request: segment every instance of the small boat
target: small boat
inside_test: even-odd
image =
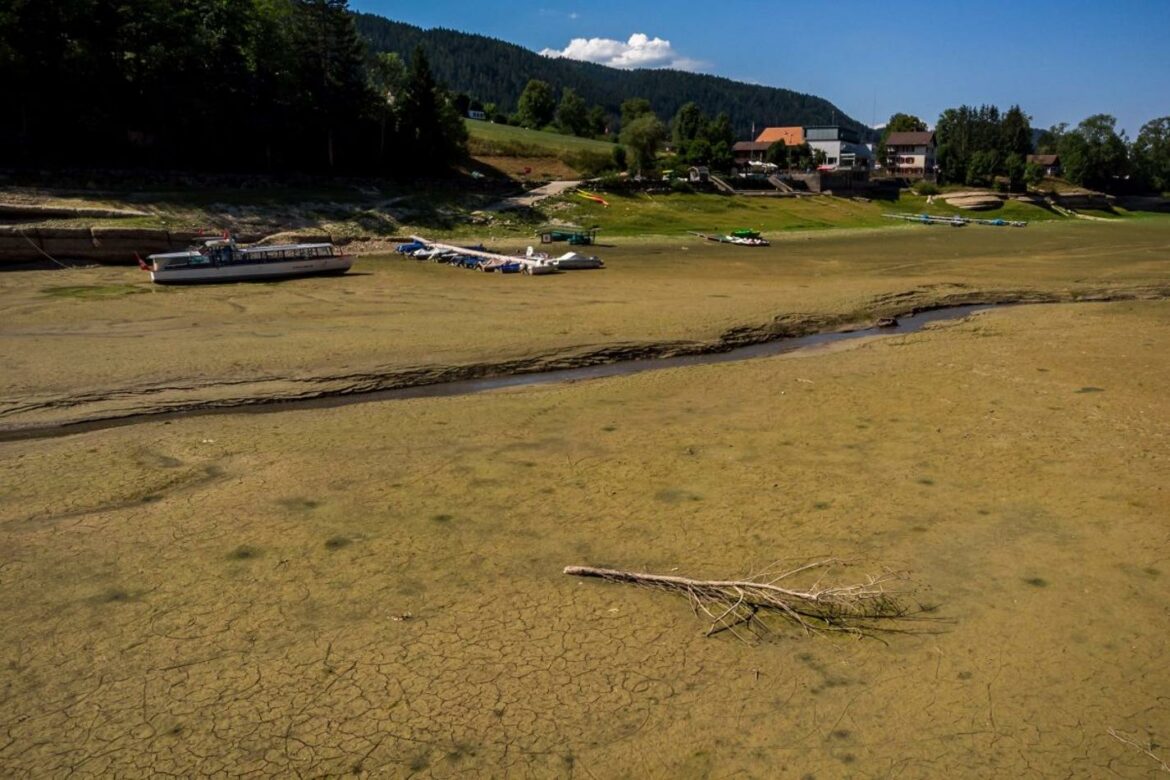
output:
[[[604,268],[604,262],[596,256],[587,256],[571,251],[559,257],[548,261],[559,270],[580,270]]]
[[[419,258],[430,258],[449,252],[451,264],[488,272],[514,273],[519,272],[529,275],[547,275],[559,273],[563,270],[605,268],[604,261],[594,256],[586,256],[571,251],[557,258],[528,246],[524,255],[506,255],[487,251],[480,247],[461,247],[436,242],[417,236],[411,236],[412,243],[401,245],[401,250],[408,256]]]
[[[234,239],[225,233],[223,237],[207,241],[184,252],[155,254],[148,256],[147,261],[138,260],[140,267],[151,272],[152,281],[159,284],[228,282],[255,280],[265,280],[327,274],[344,274],[353,264],[353,256],[340,251],[332,243],[310,244],[293,244],[239,247]]]
[[[925,224],[943,224],[958,227],[975,224],[997,227],[1027,227],[1028,221],[1006,220],[1002,218],[988,219],[973,218],[956,215],[952,216],[924,214],[898,214],[886,213],[884,217]]]
[[[889,328],[896,327],[900,324],[895,317],[890,316],[888,317],[882,317],[878,319],[875,324],[877,328]]]
[[[497,272],[505,274],[521,272],[522,268],[521,263],[517,260],[508,259],[503,257],[494,258],[481,261],[477,269],[484,272]]]
[[[771,244],[756,231],[746,230],[737,230],[730,234],[722,235],[711,235],[693,231],[692,234],[710,241],[722,243],[726,243],[744,246],[768,246]]]

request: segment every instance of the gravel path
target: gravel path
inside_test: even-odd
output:
[[[529,191],[522,195],[504,199],[488,207],[486,211],[502,211],[512,209],[531,207],[542,200],[559,195],[572,188],[579,186],[582,182],[578,180],[552,181],[541,187]]]

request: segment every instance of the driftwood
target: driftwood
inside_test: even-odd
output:
[[[819,577],[809,586],[787,587],[776,584],[797,575],[821,574],[841,562],[835,559],[812,562],[777,574],[764,572],[742,580],[698,580],[679,576],[654,574],[581,566],[568,566],[563,570],[566,575],[597,578],[675,592],[688,598],[697,614],[705,615],[711,622],[707,632],[708,637],[726,630],[743,639],[735,629],[742,626],[758,633],[768,632],[767,616],[777,616],[797,625],[808,633],[842,632],[866,637],[880,631],[898,630],[893,621],[906,620],[924,610],[916,605],[911,607],[885,588],[886,583],[903,577],[893,572],[868,577],[862,582],[844,585],[823,585]]]
[[[1107,732],[1110,736],[1119,741],[1135,748],[1156,762],[1160,771],[1170,773],[1170,765],[1153,752],[1154,743],[1149,739],[1144,746],[1133,739],[1123,736],[1113,728],[1108,728]]]

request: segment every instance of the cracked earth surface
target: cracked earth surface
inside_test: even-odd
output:
[[[1170,675],[1164,662],[1170,630],[1170,398],[1170,303],[1129,302],[1016,308],[802,359],[775,358],[471,397],[374,403],[331,410],[194,418],[0,446],[0,768],[5,776],[697,776],[816,777],[1157,776],[1153,760],[1106,734],[1113,727],[1164,755],[1170,738]],[[661,593],[562,577],[562,566],[579,563],[706,576],[739,575],[763,564],[823,554],[906,569],[943,621],[883,642],[816,639],[785,632],[759,645],[707,637],[686,603]]]

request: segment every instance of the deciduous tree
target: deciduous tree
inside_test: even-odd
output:
[[[1160,192],[1170,191],[1170,116],[1151,120],[1143,125],[1132,146],[1134,167],[1144,184]]]
[[[525,127],[537,129],[545,127],[552,121],[556,108],[556,102],[552,89],[548,83],[533,78],[528,83],[519,99],[517,113],[520,124]]]
[[[666,129],[660,120],[652,114],[644,114],[625,124],[620,134],[621,142],[628,150],[632,158],[632,168],[639,173],[653,170],[658,147],[666,136]]]
[[[1111,189],[1117,180],[1128,173],[1128,156],[1125,142],[1116,130],[1116,120],[1112,115],[1098,114],[1087,118],[1061,138],[1058,148],[1065,177],[1077,184],[1098,189]]]
[[[687,102],[680,107],[671,122],[671,135],[672,141],[681,154],[687,143],[698,138],[705,128],[708,121],[707,116],[695,102]]]
[[[556,124],[563,132],[578,136],[587,137],[591,135],[588,108],[584,100],[571,88],[565,87],[562,92],[562,97],[555,114]]]
[[[774,164],[781,168],[787,168],[789,165],[789,149],[783,140],[778,140],[769,146],[765,154],[765,160],[770,163]]]
[[[620,110],[621,126],[625,127],[636,119],[646,115],[653,115],[653,111],[649,100],[642,98],[628,98],[621,103]]]

